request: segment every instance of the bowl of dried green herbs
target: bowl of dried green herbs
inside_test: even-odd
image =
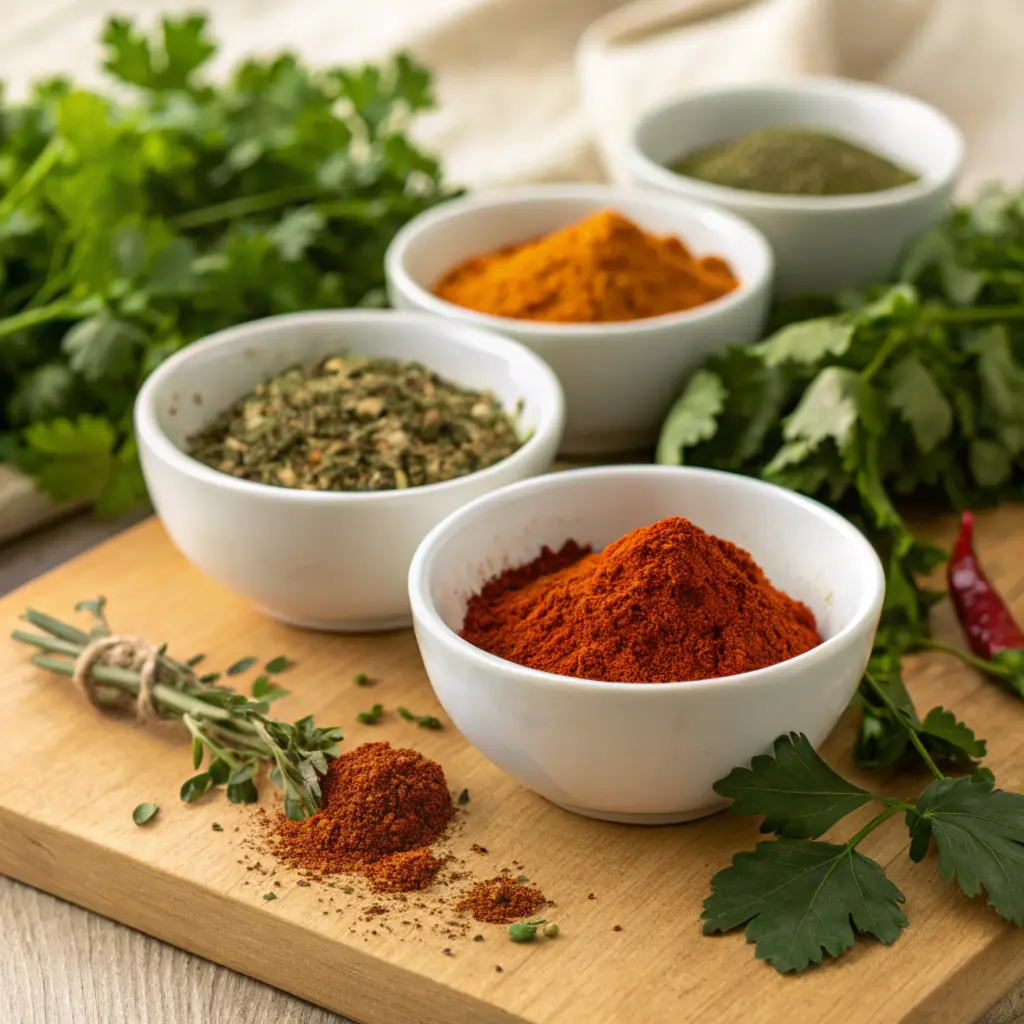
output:
[[[174,543],[199,570],[277,619],[308,628],[345,631],[395,629],[411,622],[405,578],[418,541],[449,513],[482,494],[548,470],[564,430],[564,399],[557,377],[541,359],[520,344],[483,329],[417,314],[376,309],[299,313],[266,318],[223,330],[176,353],[147,378],[135,406],[135,427],[143,471],[151,499]]]
[[[763,232],[776,252],[776,289],[783,295],[865,286],[887,278],[906,246],[935,226],[949,210],[965,146],[958,128],[940,111],[913,97],[876,85],[834,78],[810,77],[793,82],[717,88],[677,97],[648,112],[636,123],[625,151],[626,169],[634,184],[717,205],[747,219]]]

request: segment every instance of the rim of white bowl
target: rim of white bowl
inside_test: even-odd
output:
[[[395,235],[385,252],[385,272],[395,290],[412,296],[417,305],[448,320],[456,320],[499,332],[512,331],[523,337],[558,334],[563,339],[591,337],[596,334],[607,337],[657,331],[683,323],[695,325],[728,312],[755,291],[770,285],[775,266],[774,252],[764,233],[739,215],[695,198],[632,187],[610,185],[565,183],[499,188],[446,201],[416,216]],[[595,323],[570,323],[522,319],[485,314],[439,298],[413,278],[405,266],[409,246],[421,236],[436,229],[453,217],[471,216],[481,210],[527,202],[572,200],[594,201],[614,210],[618,202],[642,203],[654,209],[672,209],[687,216],[712,222],[712,231],[741,234],[760,258],[755,276],[739,279],[739,287],[721,297],[686,310],[633,320]]]
[[[565,412],[564,392],[556,375],[544,360],[526,346],[510,338],[471,325],[445,321],[419,312],[392,310],[327,309],[275,315],[241,323],[196,340],[164,361],[148,376],[138,394],[134,409],[134,420],[137,433],[157,456],[179,470],[208,483],[282,502],[322,503],[364,501],[395,501],[455,488],[471,480],[478,482],[526,459],[533,449],[564,428]],[[505,351],[531,364],[538,380],[543,380],[544,392],[539,402],[539,420],[531,435],[511,455],[484,469],[445,481],[411,488],[374,491],[304,491],[245,480],[217,471],[185,453],[169,439],[157,422],[154,408],[158,388],[182,366],[211,349],[235,344],[241,339],[257,340],[261,333],[286,325],[337,323],[339,327],[357,328],[360,322],[384,319],[407,323],[412,329],[425,326],[448,335],[447,341],[489,351]],[[358,349],[358,340],[352,340],[349,347]],[[427,356],[423,365],[430,366]]]
[[[684,195],[710,203],[728,203],[732,208],[743,207],[751,210],[810,211],[829,212],[883,209],[934,193],[950,185],[962,170],[966,147],[963,133],[949,117],[936,107],[916,97],[879,84],[826,76],[810,76],[799,80],[696,89],[663,102],[645,111],[636,121],[626,140],[626,161],[642,169],[644,178],[672,191],[676,195]],[[834,97],[846,100],[867,97],[916,109],[914,116],[927,116],[941,124],[953,143],[954,159],[940,172],[923,172],[916,181],[882,191],[839,196],[798,196],[759,192],[715,184],[677,173],[650,157],[640,144],[639,137],[650,121],[670,111],[717,96],[762,96],[772,92],[785,95]],[[842,131],[842,125],[837,122],[836,131]]]
[[[414,623],[422,625],[451,650],[482,667],[500,667],[505,671],[526,674],[532,684],[559,687],[622,691],[623,687],[632,687],[631,692],[653,694],[677,691],[697,686],[730,688],[768,685],[786,674],[790,666],[810,667],[819,662],[824,663],[847,635],[875,614],[884,599],[885,587],[884,569],[876,552],[863,534],[837,512],[810,498],[758,479],[718,470],[687,466],[627,465],[567,470],[547,474],[509,485],[475,499],[449,515],[426,535],[414,554],[409,573],[409,591]],[[670,473],[696,477],[727,477],[741,482],[755,491],[766,489],[781,492],[796,505],[825,520],[862,551],[871,568],[872,584],[867,587],[857,610],[839,631],[811,650],[771,666],[753,671],[703,679],[641,684],[583,679],[533,669],[486,652],[461,637],[444,622],[431,599],[427,577],[434,546],[468,516],[508,495],[542,488],[554,477],[574,476],[590,479],[603,476],[630,478]]]

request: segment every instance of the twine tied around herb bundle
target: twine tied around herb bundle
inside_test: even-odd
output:
[[[153,690],[158,680],[162,648],[136,636],[119,635],[99,636],[90,641],[75,659],[72,682],[94,706],[102,710],[104,705],[99,693],[101,684],[92,675],[92,668],[98,664],[130,670],[139,673],[139,689],[133,701],[137,720],[141,725],[162,717],[154,704]]]

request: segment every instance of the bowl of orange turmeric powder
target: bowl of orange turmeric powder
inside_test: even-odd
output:
[[[626,465],[559,472],[503,488],[463,506],[426,535],[413,558],[408,583],[416,636],[429,679],[447,714],[473,746],[516,780],[569,811],[613,821],[652,824],[689,820],[714,812],[725,804],[711,787],[734,767],[770,750],[779,734],[803,732],[816,747],[826,738],[853,696],[868,660],[884,597],[883,567],[867,539],[839,514],[803,496],[757,479],[702,468]]]
[[[604,185],[570,184],[523,187],[456,199],[437,206],[414,219],[397,234],[384,258],[390,301],[397,308],[425,312],[493,329],[528,346],[554,368],[566,396],[566,429],[561,450],[565,454],[586,455],[630,451],[652,444],[684,378],[715,352],[729,345],[751,343],[762,337],[771,291],[774,261],[770,247],[759,231],[734,214],[677,197]]]

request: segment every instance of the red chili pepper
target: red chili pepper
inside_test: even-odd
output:
[[[948,567],[949,590],[959,618],[975,654],[984,659],[991,659],[1004,650],[1024,648],[1024,634],[996,590],[990,584],[975,554],[973,543],[974,516],[967,510],[962,516],[962,527],[952,551]]]

